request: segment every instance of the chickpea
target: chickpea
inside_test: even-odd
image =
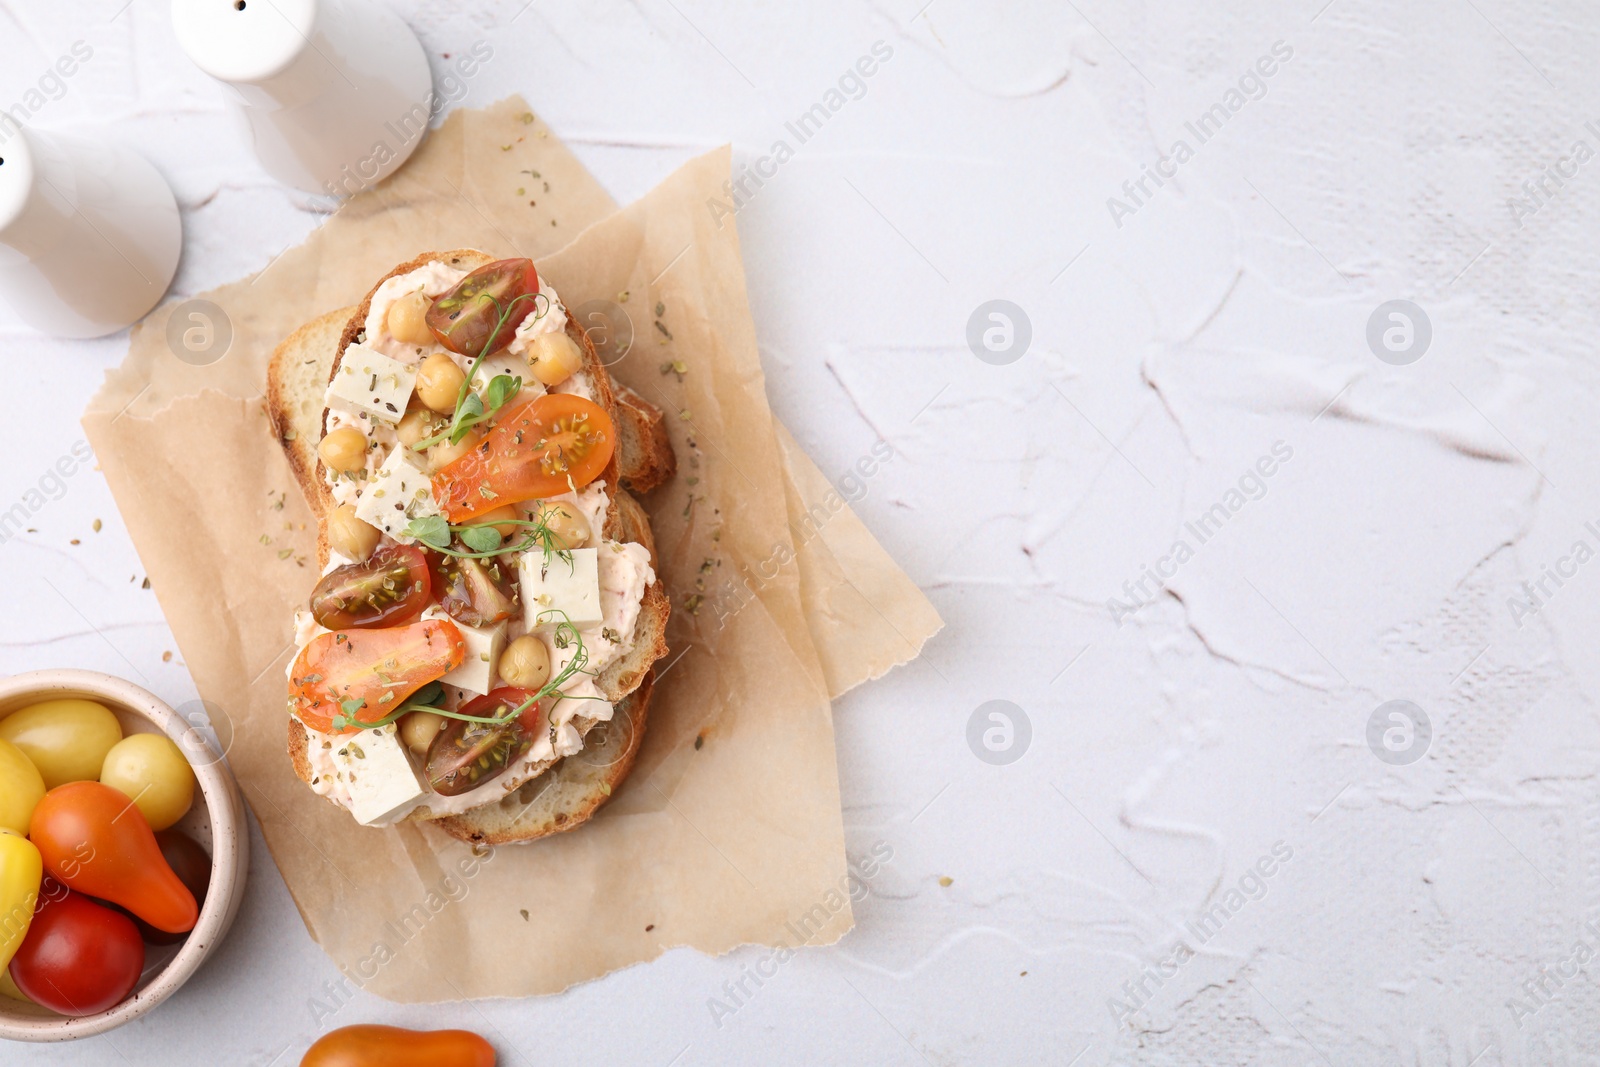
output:
[[[551,547],[557,550],[565,550],[583,547],[590,540],[592,533],[590,524],[583,514],[570,504],[559,502],[547,502],[539,509],[538,518],[551,533]]]
[[[471,521],[476,524],[495,523],[495,528],[503,539],[509,539],[514,537],[525,528],[517,524],[524,517],[514,506],[506,505],[481,515]]]
[[[425,754],[445,723],[444,717],[425,711],[415,711],[404,716],[398,721],[400,737],[407,748],[418,754]]]
[[[434,344],[436,339],[426,323],[426,316],[434,301],[420,290],[399,298],[388,309],[386,323],[390,334],[401,342],[416,345]]]
[[[415,392],[425,406],[436,412],[447,414],[453,412],[462,386],[465,381],[465,374],[450,356],[435,351],[424,359],[417,374]]]
[[[548,647],[542,639],[530,634],[518,638],[507,646],[502,653],[497,669],[500,676],[507,685],[520,688],[537,690],[545,685],[551,675],[551,661]]]
[[[545,386],[552,387],[564,381],[583,366],[583,353],[577,344],[565,333],[550,332],[535,335],[529,345],[527,356],[530,363],[533,376]]]
[[[433,436],[443,428],[445,421],[437,417],[435,413],[424,409],[410,411],[401,419],[397,427],[398,438],[408,449],[425,438]]]
[[[430,448],[427,452],[428,463],[431,471],[437,472],[482,443],[483,433],[473,429],[459,444],[452,444],[447,440]]]
[[[353,426],[345,426],[332,431],[323,438],[318,447],[319,457],[327,468],[338,473],[345,473],[365,468],[368,439],[360,430]]]
[[[335,509],[329,516],[327,526],[328,537],[331,547],[341,555],[359,562],[364,562],[372,553],[378,545],[381,535],[378,529],[356,517],[356,508],[352,505],[344,505]]]

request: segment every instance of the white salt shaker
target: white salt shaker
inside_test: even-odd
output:
[[[415,34],[397,15],[372,0],[172,0],[173,27],[181,47],[200,68],[223,84],[231,106],[244,123],[262,166],[276,179],[306,192],[335,196],[348,196],[384,179],[404,162],[426,136],[433,103],[433,84],[427,58]]]
[[[182,246],[181,220],[171,187],[150,163],[132,151],[107,144],[24,128],[8,120],[0,125],[0,294],[26,324],[55,337],[90,338],[116,332],[136,322],[162,299],[176,271]]]

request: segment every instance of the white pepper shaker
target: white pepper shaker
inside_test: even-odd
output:
[[[261,164],[275,179],[307,192],[348,197],[382,180],[402,164],[426,136],[434,102],[432,76],[421,42],[399,16],[372,0],[173,0],[172,19],[178,42],[194,63],[222,84],[232,110],[243,121]]]
[[[55,337],[88,338],[114,333],[138,321],[162,299],[176,271],[182,246],[182,221],[170,186],[150,163],[129,149],[55,133],[45,133],[8,122],[0,125],[0,295],[26,324]]]

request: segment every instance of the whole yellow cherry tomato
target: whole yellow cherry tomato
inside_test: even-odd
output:
[[[9,830],[0,830],[0,970],[6,968],[23,942],[31,925],[42,882],[43,870],[42,858],[38,849],[24,837]]]
[[[164,830],[173,825],[191,809],[196,782],[192,768],[177,746],[165,735],[144,733],[131,735],[118,742],[106,755],[98,780],[132,798],[154,831]]]
[[[44,782],[38,770],[22,751],[8,741],[0,740],[0,829],[7,829],[26,835],[33,809],[45,793]]]
[[[114,715],[101,704],[84,699],[62,698],[43,702],[26,707],[0,720],[0,738],[9,741],[26,754],[41,774],[47,790],[75,781],[98,780],[107,753],[122,737],[121,727]]]

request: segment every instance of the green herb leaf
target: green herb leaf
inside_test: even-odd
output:
[[[451,531],[448,523],[443,516],[434,515],[411,519],[403,532],[405,536],[412,538],[440,550],[447,549],[451,542]]]
[[[443,703],[444,699],[444,691],[442,685],[437,681],[429,683],[414,694],[407,702],[404,710],[423,709]]]
[[[486,391],[489,410],[497,410],[506,404],[520,392],[522,381],[521,377],[514,377],[506,375],[497,375],[490,382]]]
[[[471,526],[461,530],[460,536],[463,543],[469,548],[476,552],[493,552],[501,546],[502,539],[497,530],[489,526]]]

